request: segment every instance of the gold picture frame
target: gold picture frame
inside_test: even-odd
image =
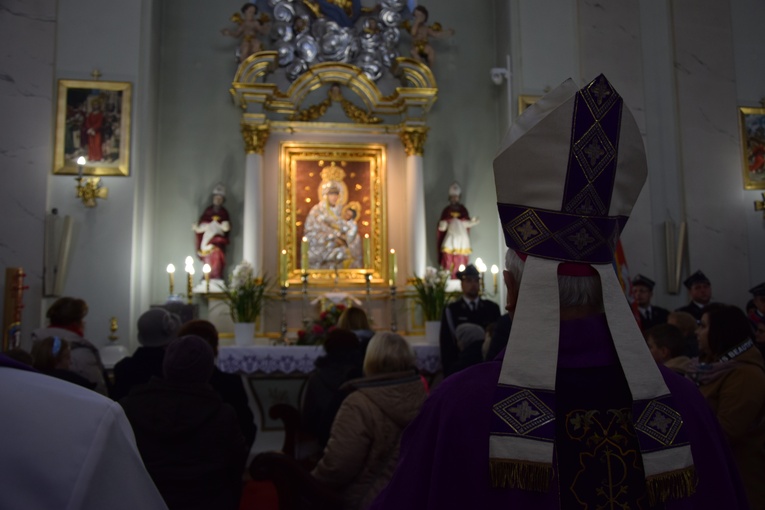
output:
[[[85,80],[62,80],[58,80],[58,87],[53,174],[73,175],[78,173],[77,159],[82,156],[87,159],[82,169],[83,174],[102,176],[129,176],[129,170],[132,85],[128,82],[93,81]]]
[[[388,279],[386,209],[386,146],[381,144],[356,144],[283,142],[280,147],[280,164],[279,203],[284,205],[279,209],[279,251],[287,251],[280,261],[282,274],[292,283],[300,283],[305,263],[306,273],[312,284],[364,283],[368,273],[374,284],[380,284]],[[337,188],[338,196],[334,205],[329,205],[329,188]],[[365,243],[365,234],[370,237]]]
[[[518,115],[521,115],[525,110],[527,108],[532,105],[539,100],[543,96],[533,95],[518,95]]]
[[[745,189],[749,190],[760,189],[765,189],[765,108],[739,107],[739,120],[741,140],[743,180]]]

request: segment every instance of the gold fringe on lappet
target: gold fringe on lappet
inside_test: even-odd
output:
[[[550,485],[553,473],[552,464],[535,462],[503,459],[490,459],[490,469],[492,486],[498,488],[502,488],[506,487],[539,492],[546,492],[550,490]]]
[[[682,469],[664,473],[646,478],[646,486],[650,504],[653,506],[659,502],[664,502],[688,497],[695,493],[698,482],[694,466],[690,466]]]

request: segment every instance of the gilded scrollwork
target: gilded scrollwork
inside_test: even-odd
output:
[[[325,115],[329,107],[335,102],[339,102],[347,118],[358,124],[377,124],[383,122],[380,118],[375,116],[354,104],[343,97],[339,84],[333,84],[328,91],[328,97],[320,103],[299,111],[290,117],[290,120],[296,121],[309,122],[316,121]]]
[[[424,153],[424,147],[427,137],[428,127],[417,127],[415,128],[404,128],[399,134],[400,138],[402,141],[407,156],[415,156],[413,155],[422,156]]]
[[[246,123],[241,123],[241,131],[245,145],[245,149],[248,154],[256,153],[259,154],[263,154],[267,140],[270,134],[270,128],[266,125],[254,125]]]

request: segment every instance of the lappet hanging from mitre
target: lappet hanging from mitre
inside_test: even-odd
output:
[[[348,191],[345,182],[345,171],[341,168],[332,163],[321,171],[322,182],[319,188],[319,202],[311,208],[306,218],[304,234],[308,241],[309,249],[308,262],[311,269],[340,269],[347,267],[346,263],[349,256],[347,235],[346,221],[343,216],[343,207],[346,203],[348,198]]]
[[[471,248],[469,234],[469,229],[479,223],[478,217],[471,218],[465,206],[460,203],[460,198],[462,191],[459,183],[455,182],[449,187],[449,204],[442,212],[439,220],[437,237],[439,256],[439,263],[441,267],[451,272],[452,278],[455,278],[460,265],[468,265]]]

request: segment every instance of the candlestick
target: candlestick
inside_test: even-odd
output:
[[[498,274],[499,270],[497,265],[492,265],[491,267],[491,271],[493,278],[493,282],[494,294],[496,295],[498,291]]]
[[[187,273],[187,295],[188,303],[192,305],[193,285],[193,276],[195,272],[193,265],[187,265],[185,269]]]
[[[204,276],[206,291],[207,294],[211,293],[210,292],[210,278],[211,266],[207,263],[205,263],[202,269]]]
[[[173,295],[174,291],[174,278],[175,266],[171,263],[172,264],[168,264],[167,269],[166,268],[169,278],[169,295]]]
[[[371,241],[368,233],[364,235],[363,244],[363,268],[371,268]]]
[[[309,259],[308,255],[309,249],[308,239],[304,236],[301,243],[301,269],[303,274],[307,273],[309,266]]]
[[[285,248],[281,252],[280,256],[281,286],[285,286],[288,279],[287,256],[287,252]]]
[[[395,286],[397,278],[397,269],[396,254],[395,249],[391,249],[389,257],[389,284],[391,287]]]

